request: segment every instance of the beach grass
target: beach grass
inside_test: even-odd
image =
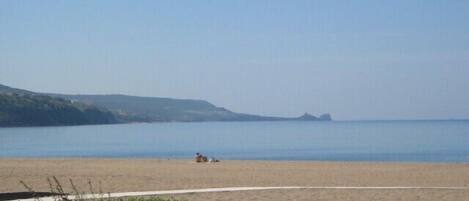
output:
[[[65,192],[62,183],[54,176],[47,178],[47,182],[49,186],[50,192],[55,201],[68,201],[72,200],[77,201],[184,201],[186,200],[176,199],[171,197],[169,198],[165,198],[152,196],[130,197],[116,198],[112,198],[109,193],[104,193],[101,187],[101,183],[99,183],[97,190],[89,179],[87,188],[88,192],[84,191],[80,191],[72,179],[69,179],[70,188],[74,190],[71,192]],[[38,201],[41,201],[40,193],[37,192],[24,181],[18,181],[29,193],[31,197]],[[69,197],[72,195],[73,199]]]

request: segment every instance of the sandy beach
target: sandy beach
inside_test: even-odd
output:
[[[37,191],[49,191],[49,186],[45,178],[55,176],[61,180],[66,191],[71,191],[68,179],[72,179],[81,190],[88,191],[88,179],[92,182],[97,192],[99,184],[104,192],[150,191],[162,190],[249,186],[386,186],[469,187],[469,164],[437,164],[415,163],[366,163],[344,162],[311,162],[289,161],[224,161],[217,163],[198,164],[188,160],[138,159],[0,159],[0,193],[26,191],[18,181],[22,180]],[[422,189],[402,190],[339,190],[297,189],[295,190],[275,190],[186,194],[174,196],[191,200],[313,200],[439,200],[469,200],[469,190]]]

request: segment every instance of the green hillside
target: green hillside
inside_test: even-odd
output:
[[[179,99],[152,97],[142,97],[122,95],[74,95],[38,93],[6,86],[0,84],[0,94],[2,94],[0,105],[0,124],[4,126],[19,125],[65,125],[88,124],[98,124],[122,122],[188,122],[211,121],[330,121],[331,117],[327,114],[317,117],[306,113],[302,116],[294,118],[262,116],[249,114],[237,113],[221,107],[218,107],[204,100]]]
[[[41,126],[64,125],[102,124],[116,123],[117,121],[113,114],[111,112],[91,106],[80,103],[75,103],[69,100],[42,95],[6,93],[0,93],[0,126]]]

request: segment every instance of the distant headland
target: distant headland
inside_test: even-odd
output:
[[[0,84],[0,127],[11,126],[38,126],[104,124],[136,122],[193,122],[216,121],[332,121],[331,114],[324,114],[317,117],[307,113],[299,117],[292,118],[286,117],[276,117],[239,113],[233,112],[222,107],[218,107],[204,100],[179,99],[152,97],[142,97],[123,95],[74,95],[43,93],[39,93],[10,87]]]

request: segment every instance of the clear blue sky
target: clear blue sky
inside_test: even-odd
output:
[[[337,119],[414,119],[469,118],[469,1],[407,1],[310,1],[242,0],[229,1],[23,1],[0,1],[0,83],[36,91],[81,94],[105,94],[116,93],[146,96],[204,99],[235,111],[280,116],[296,116],[306,112],[317,114],[329,112]]]

